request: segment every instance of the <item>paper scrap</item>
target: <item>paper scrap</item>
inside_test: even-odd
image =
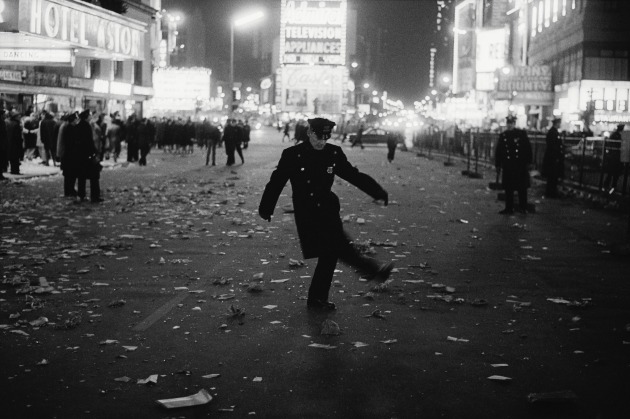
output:
[[[157,400],[157,403],[164,407],[168,409],[186,407],[207,404],[213,399],[206,389],[202,389],[197,393],[190,396],[168,399]]]

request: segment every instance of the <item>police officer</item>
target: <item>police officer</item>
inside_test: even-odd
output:
[[[551,126],[546,135],[546,148],[543,160],[542,173],[547,179],[545,197],[548,198],[558,198],[558,192],[557,187],[558,183],[558,179],[564,177],[564,146],[558,129],[561,123],[561,118],[554,118]]]
[[[304,258],[318,258],[308,293],[307,306],[312,309],[335,310],[335,304],[327,300],[333,275],[338,259],[379,281],[387,280],[393,268],[393,263],[380,264],[375,260],[361,255],[352,245],[350,239],[343,229],[340,217],[340,203],[338,197],[330,190],[336,175],[354,185],[377,200],[383,200],[386,206],[388,202],[388,194],[374,179],[358,170],[349,163],[340,146],[325,143],[330,137],[335,123],[323,118],[308,119],[309,126],[307,130],[308,140],[284,150],[277,167],[265,188],[259,207],[259,214],[263,219],[270,221],[278,199],[287,181],[291,180],[296,225]]]
[[[612,141],[606,142],[603,160],[603,168],[606,175],[604,182],[604,189],[609,195],[613,193],[617,185],[617,183],[622,171],[622,165],[620,159],[621,154],[620,150],[621,142],[621,132],[624,130],[625,124],[617,124],[617,130],[611,134],[609,138]]]
[[[519,206],[518,211],[522,213],[527,213],[527,189],[530,185],[529,167],[532,162],[532,152],[530,143],[526,131],[515,128],[516,121],[516,117],[512,115],[508,115],[506,119],[506,130],[500,134],[496,148],[495,155],[495,165],[497,172],[502,171],[502,181],[505,192],[505,209],[499,212],[502,214],[514,214],[514,191],[518,192],[519,198]]]

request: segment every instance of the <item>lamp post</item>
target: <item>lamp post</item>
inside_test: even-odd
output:
[[[230,58],[229,81],[229,100],[230,100],[228,116],[231,117],[233,112],[234,92],[234,28],[242,26],[259,19],[265,16],[262,11],[258,11],[248,15],[237,18],[231,20],[230,25]]]

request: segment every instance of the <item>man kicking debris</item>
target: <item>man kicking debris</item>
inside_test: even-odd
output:
[[[295,221],[304,258],[319,258],[309,287],[307,305],[311,309],[335,310],[336,305],[327,300],[334,272],[338,259],[355,268],[368,277],[380,281],[387,281],[394,266],[392,262],[383,264],[361,254],[354,248],[348,235],[343,229],[340,217],[340,203],[338,197],[330,190],[336,175],[347,181],[377,200],[382,200],[387,207],[388,202],[388,194],[373,178],[361,172],[350,164],[339,146],[325,143],[330,137],[335,123],[323,118],[308,119],[309,126],[307,132],[308,140],[284,150],[277,167],[265,188],[259,207],[259,214],[263,219],[270,221],[278,199],[287,181],[291,180]]]

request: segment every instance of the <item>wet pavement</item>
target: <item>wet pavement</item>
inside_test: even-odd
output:
[[[201,150],[187,156],[152,151],[147,168],[127,163],[105,168],[101,177],[103,204],[79,203],[62,198],[62,178],[58,174],[0,183],[0,265],[1,391],[7,413],[16,418],[164,418],[168,417],[371,418],[619,418],[630,414],[627,401],[630,342],[629,259],[613,253],[614,244],[626,242],[627,217],[617,211],[596,209],[579,199],[544,200],[541,185],[529,191],[537,213],[498,216],[502,204],[488,185],[495,177],[489,171],[483,180],[461,176],[462,164],[450,167],[409,152],[397,152],[393,165],[387,163],[385,147],[344,148],[349,160],[381,183],[390,194],[390,206],[383,207],[341,179],[333,189],[340,196],[345,227],[362,248],[380,260],[395,260],[397,270],[385,287],[364,280],[349,267],[339,264],[331,294],[339,310],[329,313],[307,311],[305,297],[316,260],[302,260],[290,206],[290,185],[285,190],[270,224],[258,217],[257,206],[264,186],[286,144],[275,130],[256,131],[242,165],[224,167],[223,149],[219,149],[219,166],[206,166]],[[213,400],[195,407],[167,410],[155,401],[196,394],[204,388]]]

